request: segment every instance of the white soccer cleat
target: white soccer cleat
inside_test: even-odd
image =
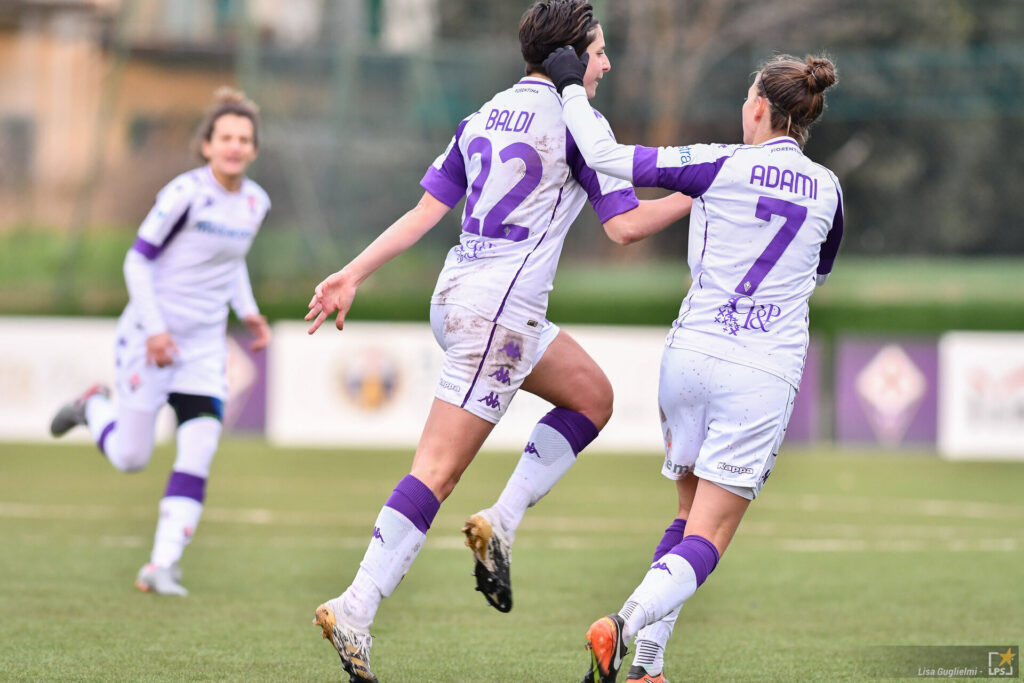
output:
[[[111,393],[109,388],[102,384],[97,383],[88,388],[82,395],[62,406],[52,419],[50,429],[52,436],[57,437],[62,436],[75,426],[86,424],[85,407],[88,400],[98,395],[108,399]]]
[[[316,609],[313,623],[322,628],[322,637],[330,641],[340,657],[343,670],[349,674],[350,683],[378,683],[378,678],[370,671],[370,648],[373,640],[367,629],[360,629],[345,622],[341,596],[323,603]]]
[[[140,591],[162,595],[174,595],[183,597],[188,595],[188,591],[180,583],[180,570],[176,565],[172,567],[162,567],[152,564],[146,564],[139,571],[134,584]]]
[[[510,578],[510,545],[496,513],[491,509],[485,509],[470,517],[466,522],[462,530],[466,537],[465,545],[473,551],[475,562],[474,573],[477,583],[477,590],[483,594],[488,603],[505,614],[512,609],[512,592]]]

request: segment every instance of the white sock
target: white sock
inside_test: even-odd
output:
[[[382,599],[391,595],[413,563],[427,537],[404,515],[392,507],[384,506],[377,518],[369,545],[353,582],[343,596],[345,611],[357,626],[368,627],[373,619]]]
[[[178,562],[191,539],[198,524],[204,504],[191,498],[180,496],[164,497],[159,505],[160,515],[156,530],[154,544],[150,560],[152,564],[163,567],[169,567]]]
[[[577,459],[567,439],[558,430],[539,422],[534,428],[518,464],[493,508],[497,512],[510,543],[514,540],[516,530],[521,522],[526,510],[539,502],[570,469]]]
[[[664,667],[664,651],[682,607],[677,608],[660,620],[645,627],[636,634],[635,654],[632,666],[642,666],[649,674],[656,675],[661,673]]]
[[[679,555],[668,553],[656,562],[619,612],[625,621],[623,636],[627,642],[645,627],[659,621],[673,612],[695,593],[697,586],[697,576],[689,562]]]

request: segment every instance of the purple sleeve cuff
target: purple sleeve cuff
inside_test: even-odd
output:
[[[819,252],[819,262],[816,273],[822,275],[831,273],[842,239],[844,226],[844,220],[841,195],[837,188],[837,207],[832,226]]]
[[[457,204],[465,194],[466,188],[447,177],[432,165],[427,171],[420,183],[424,189],[437,199],[451,208]]]
[[[638,145],[634,148],[633,171],[633,185],[640,187],[656,187],[658,184],[657,180],[658,176],[657,161],[657,149]]]
[[[592,203],[599,219],[603,223],[616,216],[638,207],[639,203],[634,190],[631,188],[624,188],[602,196]]]
[[[138,237],[132,246],[132,249],[139,253],[147,259],[151,261],[156,259],[159,255],[161,251],[160,247],[152,244],[140,237]]]

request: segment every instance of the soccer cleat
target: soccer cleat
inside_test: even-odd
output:
[[[512,609],[512,592],[510,580],[510,545],[500,524],[494,521],[495,513],[488,509],[471,516],[466,522],[462,530],[466,537],[465,545],[473,551],[475,562],[474,574],[477,584],[476,589],[482,593],[489,604],[505,614]]]
[[[139,571],[134,585],[143,592],[150,592],[161,595],[174,595],[183,597],[188,595],[188,591],[180,584],[180,570],[175,567],[162,567],[152,564],[146,564]]]
[[[629,670],[627,676],[626,683],[668,683],[663,672],[656,675],[648,673],[644,667],[640,665],[633,665]]]
[[[109,399],[110,393],[109,387],[98,383],[93,385],[77,398],[61,407],[51,421],[50,432],[55,437],[62,436],[75,426],[86,424],[85,407],[89,398],[99,395]]]
[[[369,651],[372,644],[372,638],[367,630],[359,629],[344,623],[338,623],[337,614],[343,614],[340,604],[341,599],[337,598],[320,605],[316,610],[313,623],[322,628],[322,637],[329,640],[336,650],[341,660],[343,670],[348,673],[350,683],[378,683],[378,679],[370,670],[370,658]]]
[[[588,630],[585,637],[587,650],[591,653],[591,661],[590,668],[584,677],[583,683],[615,683],[618,671],[621,667],[622,661],[627,652],[627,648],[622,636],[624,621],[618,614],[613,614],[595,621]]]

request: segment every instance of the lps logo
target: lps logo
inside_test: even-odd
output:
[[[1015,648],[1008,646],[1005,652],[993,651],[988,651],[988,677],[1017,677],[1018,673],[1016,669],[1015,659],[1017,655]]]
[[[723,330],[736,337],[740,329],[762,332],[769,332],[769,324],[774,322],[782,313],[781,308],[775,304],[758,304],[750,297],[741,296],[730,299],[726,305],[720,306],[714,321],[723,325]]]

